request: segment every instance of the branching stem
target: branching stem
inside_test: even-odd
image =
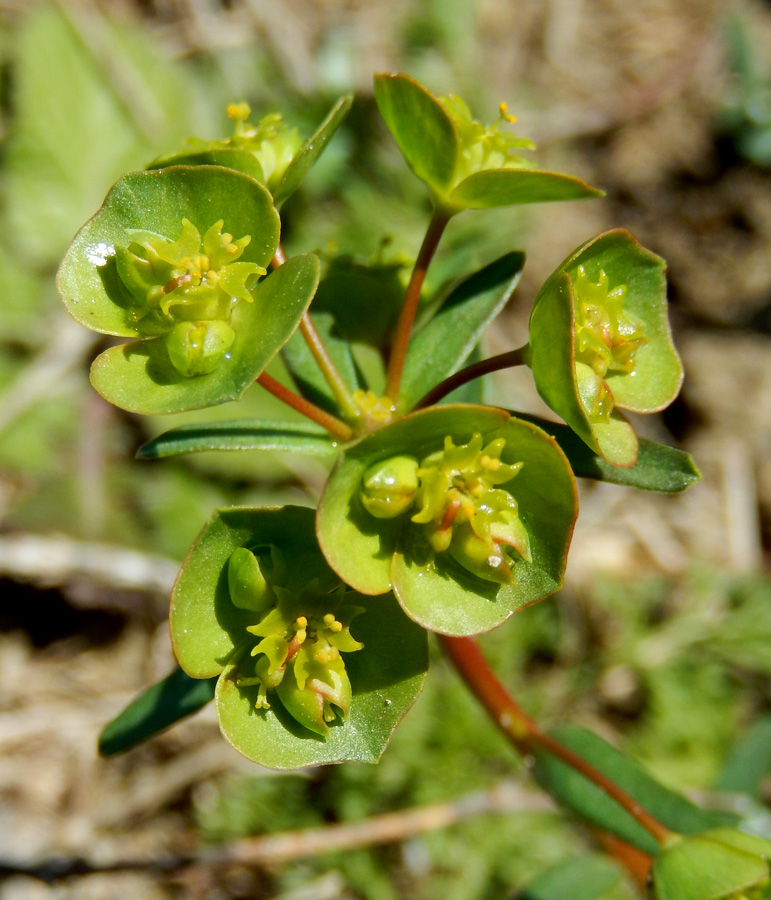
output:
[[[433,213],[412,271],[405,294],[391,350],[387,375],[386,394],[396,405],[398,400],[403,370],[411,332],[419,303],[421,290],[428,267],[434,255],[442,235],[450,217],[445,211],[435,209]]]
[[[299,325],[299,329],[324,378],[329,386],[341,410],[347,419],[355,421],[359,412],[350,390],[342,375],[330,355],[307,310],[303,314]],[[283,249],[279,243],[271,265],[274,269],[285,263],[286,259]]]
[[[421,398],[415,406],[414,410],[426,408],[435,404],[454,390],[477,378],[503,369],[527,364],[527,351],[529,344],[525,346],[469,365],[450,376],[435,386]]]
[[[469,688],[485,709],[498,727],[523,756],[539,748],[561,760],[602,790],[637,821],[659,843],[664,845],[673,833],[646,810],[632,797],[608,777],[568,748],[540,730],[538,726],[521,708],[511,696],[490,667],[476,642],[471,638],[440,636],[440,642],[446,654]]]
[[[349,425],[287,388],[264,371],[257,377],[257,382],[280,400],[311,420],[322,426],[339,439],[346,442],[352,439],[353,432]]]

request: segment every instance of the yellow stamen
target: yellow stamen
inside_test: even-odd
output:
[[[514,123],[517,121],[517,117],[513,115],[508,114],[508,108],[506,102],[501,102],[499,106],[500,116],[506,121],[510,123]]]
[[[244,102],[232,103],[227,106],[227,114],[229,118],[239,120],[247,120],[251,112],[251,108],[248,103]]]

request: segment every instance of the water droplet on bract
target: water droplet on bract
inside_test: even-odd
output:
[[[388,706],[392,705],[392,700],[390,699],[386,699],[385,702],[386,706]]]
[[[224,359],[227,360],[231,359],[231,354],[228,352],[224,354]]]

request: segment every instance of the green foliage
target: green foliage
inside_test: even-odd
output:
[[[294,506],[275,509],[232,509],[219,511],[205,527],[189,555],[173,593],[171,611],[171,632],[176,656],[187,673],[196,678],[219,677],[216,696],[218,717],[225,737],[244,755],[274,769],[347,760],[374,761],[379,757],[394,728],[419,694],[427,664],[425,633],[408,621],[392,598],[369,599],[350,592],[340,595],[340,582],[327,565],[316,544],[312,511]],[[245,547],[257,555],[271,592],[267,612],[235,595],[230,560]],[[352,618],[355,644],[340,649],[359,650],[342,664],[339,653],[321,660],[322,626],[305,631],[326,614],[343,618],[345,636]],[[317,722],[306,704],[329,696],[344,716]],[[302,648],[306,641],[315,654],[305,662]],[[299,675],[299,664],[310,671],[307,682]],[[261,562],[267,553],[268,568]]]
[[[318,257],[280,246],[284,203],[302,187],[352,106],[351,97],[340,98],[307,140],[276,111],[251,121],[248,103],[231,104],[232,138],[193,141],[118,181],[97,213],[78,233],[59,268],[58,288],[72,317],[94,331],[131,340],[103,351],[93,364],[90,380],[103,397],[131,413],[176,415],[240,400],[255,379],[295,412],[282,420],[220,411],[209,420],[185,418],[144,445],[139,456],[158,459],[215,450],[305,453],[333,465],[317,511],[292,505],[218,508],[193,544],[174,589],[170,614],[172,644],[181,669],[144,693],[107,727],[100,742],[104,754],[129,748],[214,698],[221,731],[236,750],[267,768],[288,769],[344,761],[376,761],[421,690],[427,665],[427,630],[440,633],[446,648],[470,645],[451,640],[486,632],[560,588],[577,511],[576,476],[669,493],[682,490],[700,477],[690,457],[666,446],[640,440],[618,410],[654,413],[674,400],[683,377],[667,320],[664,263],[623,230],[607,232],[578,246],[541,288],[532,311],[529,345],[485,362],[484,334],[515,292],[525,255],[509,246],[448,268],[443,284],[424,278],[447,222],[460,211],[602,196],[600,191],[573,176],[540,170],[519,152],[533,146],[507,129],[513,120],[501,104],[499,120],[483,127],[458,96],[437,98],[407,75],[375,76],[376,103],[410,169],[427,185],[435,212],[407,285],[402,259],[330,258],[322,275]],[[628,758],[583,729],[563,729],[562,741],[632,796],[612,801],[580,759],[570,765],[540,748],[526,716],[498,715],[502,690],[489,674],[465,673],[484,705],[517,747],[535,753],[537,778],[574,814],[656,856],[655,884],[660,897],[719,898],[762,883],[766,854],[715,826],[739,818],[706,812],[661,785]],[[546,423],[477,402],[426,406],[431,398],[483,397],[479,373],[524,362],[530,364],[538,392],[567,424]],[[555,872],[532,883],[523,896],[546,897],[574,878],[589,899],[625,895],[615,872],[588,864],[582,874]],[[711,881],[689,876],[702,841],[715,842],[726,861]],[[434,741],[453,748],[453,767],[469,741],[445,709]],[[733,652],[730,629],[697,675],[708,685]],[[676,834],[659,853],[658,829],[644,829],[628,812],[634,802]],[[530,637],[534,645],[549,645],[550,630],[545,618]],[[466,871],[477,897],[489,886],[485,873]],[[753,663],[762,669],[768,657],[759,643]],[[387,898],[392,889],[384,879],[377,889]],[[362,855],[359,879],[371,871]],[[678,685],[682,671],[662,677]]]
[[[438,99],[408,76],[384,74],[375,76],[375,96],[381,113],[410,168],[429,188],[434,206],[450,216],[468,208],[485,209],[503,206],[549,201],[581,199],[602,196],[602,192],[571,176],[537,170],[531,162],[510,152],[519,147],[533,148],[531,142],[499,130],[499,121],[486,128],[473,120],[465,103],[456,97]],[[501,122],[507,120],[505,108],[501,108]]]
[[[483,632],[501,623],[514,612],[559,588],[576,511],[572,474],[558,447],[540,430],[492,408],[457,405],[418,412],[381,429],[345,450],[329,480],[318,511],[319,539],[328,561],[344,580],[366,594],[381,594],[393,589],[406,612],[423,626],[442,633],[459,635]],[[370,515],[361,500],[365,476],[373,465],[401,454],[413,457],[425,470],[431,455],[442,449],[449,435],[456,444],[471,441],[476,433],[485,444],[500,442],[500,459],[508,465],[522,466],[500,489],[516,497],[520,520],[529,535],[529,550],[517,550],[510,558],[496,557],[479,542],[482,561],[476,566],[468,555],[477,553],[466,544],[478,530],[473,514],[461,513],[472,525],[446,523],[450,505],[476,502],[468,485],[460,493],[469,500],[456,499],[451,486],[452,478],[470,477],[477,462],[472,460],[467,471],[447,461],[447,487],[439,489],[437,515],[418,512],[385,519]],[[503,522],[505,515],[498,513],[492,519]],[[448,546],[439,548],[445,535]]]
[[[615,410],[624,409],[636,412],[652,412],[666,407],[675,398],[682,380],[682,367],[672,344],[667,316],[664,262],[640,246],[628,232],[618,230],[601,235],[578,248],[552,274],[536,297],[530,321],[530,363],[539,393],[587,445],[613,465],[632,466],[637,458],[638,442],[631,425]]]

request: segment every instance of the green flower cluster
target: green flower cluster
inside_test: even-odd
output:
[[[237,548],[230,557],[227,566],[229,592],[233,604],[242,609],[250,609],[259,615],[259,621],[245,630],[261,640],[251,648],[251,656],[256,658],[253,676],[244,675],[245,663],[239,664],[238,687],[260,686],[255,707],[268,710],[271,706],[267,692],[275,691],[282,704],[294,719],[314,733],[327,737],[330,722],[348,714],[352,698],[351,684],[341,654],[360,650],[364,646],[350,634],[350,621],[364,610],[347,602],[349,594],[342,585],[331,592],[322,592],[318,579],[312,579],[300,593],[286,589],[281,583],[286,581],[286,564],[280,552],[271,546],[266,554],[256,555],[247,548]]]
[[[222,232],[224,220],[214,223],[201,238],[200,232],[188,219],[182,218],[182,234],[175,242],[145,230],[127,229],[128,247],[116,246],[115,258],[118,275],[131,297],[131,312],[138,332],[144,336],[163,335],[170,360],[180,374],[189,377],[212,372],[225,357],[236,338],[230,323],[233,308],[240,301],[252,302],[250,287],[267,269],[253,262],[237,261],[252,238],[247,235],[235,241],[231,234]]]
[[[608,372],[634,374],[636,352],[650,340],[644,334],[645,325],[639,318],[623,309],[623,301],[627,291],[624,284],[610,290],[608,277],[603,269],[599,269],[597,284],[590,279],[585,266],[579,264],[573,288],[575,299],[575,353],[576,379],[580,401],[591,422],[608,422],[614,405],[613,396],[604,379]]]
[[[302,146],[302,140],[297,128],[286,125],[281,114],[273,113],[266,115],[255,125],[248,121],[252,110],[246,102],[228,105],[227,114],[235,122],[233,138],[221,143],[223,147],[231,147],[251,151],[260,164],[263,175],[263,183],[272,191],[277,187],[290,164]]]
[[[511,583],[512,577],[506,554],[514,553],[529,562],[531,558],[528,532],[519,517],[516,499],[506,490],[496,487],[513,479],[521,469],[522,463],[506,464],[499,458],[506,442],[503,438],[494,439],[483,447],[482,435],[475,433],[468,444],[455,445],[450,435],[445,437],[444,448],[425,457],[421,463],[411,456],[396,456],[371,466],[364,475],[360,496],[364,508],[376,518],[393,518],[415,508],[411,521],[423,527],[422,532],[434,553],[446,552],[463,567],[484,580],[505,584]]]
[[[508,114],[506,104],[501,102],[499,118],[486,127],[474,119],[467,104],[457,96],[452,94],[446,97],[438,98],[440,103],[453,122],[458,136],[458,155],[455,172],[455,185],[459,183],[468,176],[476,172],[493,169],[535,169],[535,164],[530,159],[516,155],[513,151],[517,149],[535,150],[535,145],[530,139],[517,136],[513,133],[499,130],[503,123],[515,123],[516,117]]]

